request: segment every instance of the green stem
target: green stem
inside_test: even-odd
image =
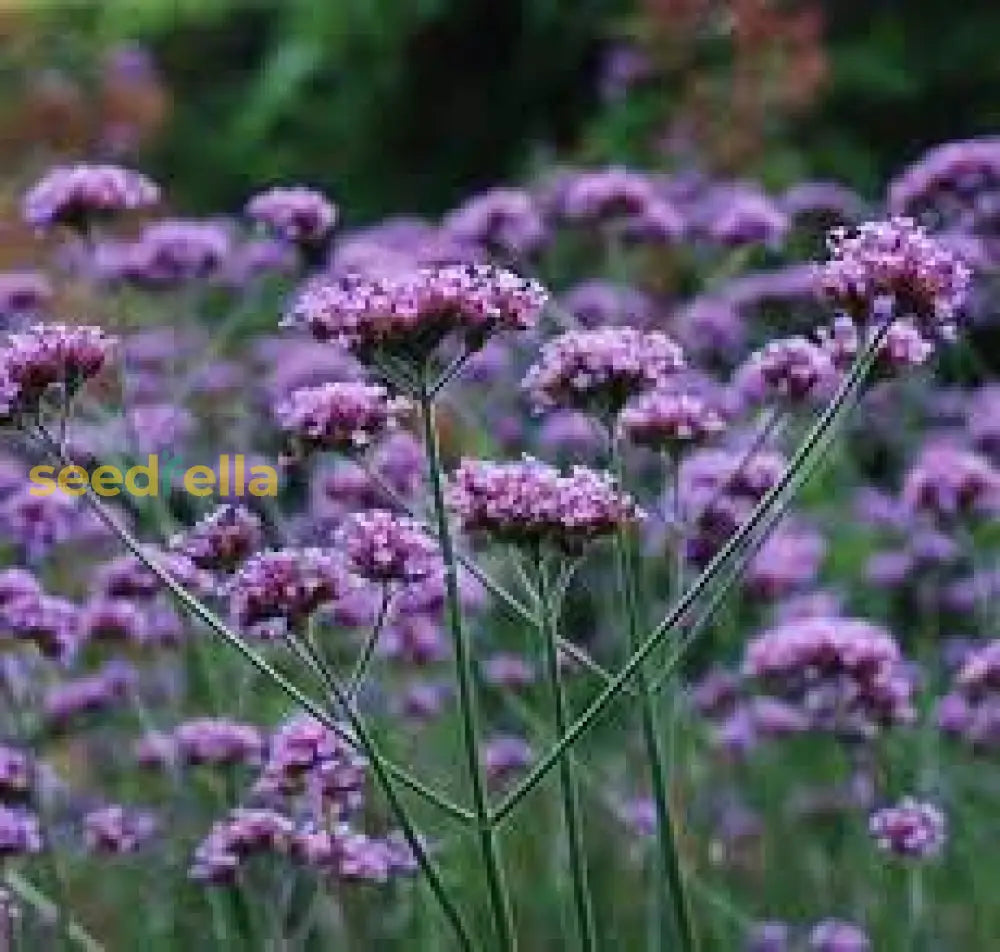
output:
[[[436,865],[430,857],[414,824],[400,799],[377,744],[365,725],[356,708],[338,682],[309,637],[302,638],[290,632],[287,639],[297,653],[309,655],[322,672],[327,686],[358,740],[361,750],[366,757],[407,842],[442,910],[452,926],[461,947],[468,952],[473,952],[473,946],[465,923],[446,890]]]
[[[568,750],[559,762],[560,782],[568,843],[573,892],[578,921],[580,947],[587,952],[596,952],[597,946],[594,918],[587,879],[586,859],[576,782],[572,757]],[[539,553],[536,557],[536,572],[539,600],[539,615],[538,626],[545,646],[547,671],[553,700],[554,722],[557,737],[562,737],[568,727],[568,706],[558,656],[558,644],[556,638],[557,620],[546,571]]]
[[[444,496],[442,464],[434,411],[434,404],[428,388],[425,371],[421,378],[420,403],[429,476],[438,538],[445,570],[447,620],[452,639],[455,658],[455,669],[466,761],[471,784],[480,845],[498,944],[503,951],[516,947],[510,908],[494,830],[490,822],[490,812],[480,756],[471,648],[463,625],[457,571],[457,561]]]
[[[824,437],[838,417],[840,408],[860,387],[870,370],[889,328],[887,324],[880,328],[844,379],[831,401],[798,448],[789,464],[776,483],[762,498],[744,523],[717,553],[676,604],[653,630],[622,668],[611,679],[553,748],[539,760],[518,785],[493,812],[492,819],[496,824],[504,820],[556,764],[563,751],[573,745],[597,720],[622,692],[625,685],[635,677],[646,659],[688,613],[690,609],[724,571],[732,558],[738,554],[778,503],[803,466],[810,461]],[[675,664],[681,655],[675,654]]]
[[[698,946],[680,858],[677,831],[670,807],[666,761],[660,738],[655,697],[649,691],[648,676],[644,665],[640,665],[637,674],[641,698],[639,703],[643,737],[649,767],[651,790],[656,812],[656,830],[660,870],[673,911],[673,919],[683,950],[694,952]],[[641,647],[639,608],[639,579],[631,527],[624,524],[619,529],[616,540],[616,555],[620,584],[623,596],[630,650],[634,653]],[[612,441],[614,465],[620,488],[625,485],[623,463],[617,444]],[[671,947],[668,917],[661,910],[661,944],[664,949]],[[663,889],[657,889],[657,895],[662,902]]]
[[[386,620],[391,599],[391,592],[386,588],[383,593],[379,611],[372,629],[367,638],[352,672],[344,689],[346,697],[353,703],[359,690],[362,686]]]

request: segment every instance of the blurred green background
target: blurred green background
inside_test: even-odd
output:
[[[352,221],[368,220],[391,211],[438,212],[479,187],[529,173],[551,161],[636,161],[668,169],[695,163],[718,172],[757,176],[776,187],[807,176],[840,177],[871,196],[890,173],[932,143],[998,128],[1000,4],[989,0],[949,0],[436,0],[105,0],[88,3],[5,0],[0,5],[3,159],[9,173],[56,155],[125,152],[166,182],[178,206],[194,212],[233,209],[262,182],[304,180],[329,188]],[[146,83],[122,81],[129,70],[146,72]]]

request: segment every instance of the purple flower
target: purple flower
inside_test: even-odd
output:
[[[439,557],[436,543],[419,523],[412,519],[383,510],[370,510],[349,515],[337,534],[338,545],[342,547],[354,572],[363,578],[376,582],[415,582],[427,577]]]
[[[909,218],[894,218],[887,221],[865,223],[852,229],[837,228],[831,231],[828,240],[830,259],[820,268],[818,277],[821,290],[830,301],[860,323],[872,323],[882,312],[882,301],[892,302],[894,317],[913,320],[921,331],[934,338],[949,335],[969,290],[971,274],[967,266],[940,242],[931,237]]]
[[[530,193],[519,188],[493,188],[471,199],[449,214],[442,223],[443,230],[459,242],[484,246],[487,251],[518,258],[530,255],[544,242],[546,235],[544,223]]]
[[[0,856],[21,856],[40,852],[43,846],[40,824],[36,815],[20,807],[0,806]]]
[[[837,182],[825,181],[807,181],[795,185],[786,190],[781,199],[782,209],[797,223],[805,220],[816,221],[827,227],[836,223],[852,223],[860,220],[864,215],[865,204],[859,195],[851,189]]]
[[[25,752],[9,746],[0,745],[0,801],[7,803],[24,801],[30,797],[34,783],[35,766],[31,757]]]
[[[90,850],[96,853],[119,855],[134,852],[152,837],[156,829],[156,821],[154,815],[148,811],[132,809],[119,804],[112,804],[87,813],[83,821],[85,843]]]
[[[338,280],[322,279],[310,283],[299,295],[284,323],[306,326],[318,340],[336,342],[364,358],[382,347],[399,351],[401,356],[413,360],[424,359],[443,339],[453,333],[462,334],[471,350],[477,349],[494,332],[504,330],[526,330],[533,327],[549,296],[537,282],[523,279],[506,270],[486,265],[457,265],[373,278],[349,275]]]
[[[82,715],[104,711],[123,703],[129,698],[136,681],[136,673],[130,665],[113,661],[107,663],[99,672],[54,687],[46,694],[43,704],[44,713],[51,729],[60,730],[67,728],[74,719]]]
[[[320,191],[300,186],[287,187],[274,187],[253,197],[248,204],[246,210],[248,217],[264,225],[279,237],[289,242],[306,247],[322,244],[331,232],[337,220],[337,209]]]
[[[228,230],[219,223],[182,220],[164,220],[150,224],[144,228],[138,241],[128,249],[123,275],[138,285],[153,288],[166,288],[187,282],[206,278],[217,272],[226,259],[230,249],[230,236]]]
[[[917,161],[904,170],[889,186],[888,203],[894,214],[910,215],[936,230],[954,229],[962,232],[995,236],[999,219],[997,197],[1000,190],[1000,138],[992,136],[946,143],[932,148]]]
[[[548,342],[542,348],[539,361],[529,369],[522,384],[537,409],[565,407],[617,413],[629,398],[662,385],[685,366],[681,348],[661,332],[643,332],[627,327],[608,327],[588,331],[570,331]]]
[[[575,466],[566,476],[553,467],[526,456],[522,461],[502,463],[464,459],[453,477],[449,492],[449,501],[466,531],[487,533],[502,541],[523,545],[553,544],[566,551],[576,551],[585,543],[612,533],[622,524],[638,521],[644,516],[629,496],[621,492],[610,475]]]
[[[42,273],[31,271],[0,272],[0,316],[36,315],[47,310],[53,298],[53,289],[47,278]]]
[[[336,600],[350,587],[350,579],[341,561],[320,549],[285,549],[261,553],[250,557],[233,577],[229,589],[232,614],[242,626],[254,626],[262,622],[284,621],[290,630],[297,629],[324,603]]]
[[[750,564],[746,574],[746,583],[749,589],[760,597],[771,599],[784,597],[813,583],[818,575],[826,550],[826,545],[820,533],[801,528],[787,527],[778,530],[769,536]]]
[[[870,952],[871,944],[865,932],[858,926],[852,923],[839,920],[827,919],[816,924],[811,931],[808,938],[810,952]]]
[[[36,325],[23,332],[14,334],[0,350],[0,379],[13,386],[14,399],[8,401],[8,411],[32,412],[49,389],[58,387],[68,396],[73,395],[84,382],[100,372],[115,344],[114,340],[106,337],[99,327],[69,327],[62,325]]]
[[[899,803],[881,809],[872,814],[869,823],[869,832],[881,850],[903,857],[921,859],[937,855],[943,847],[946,839],[946,819],[940,809],[931,803],[919,801],[912,797],[904,797]]]
[[[737,373],[737,387],[744,397],[752,402],[765,402],[769,397],[796,403],[815,401],[828,395],[836,378],[836,372],[829,356],[823,348],[802,337],[793,337],[771,341],[761,350],[755,352]]]
[[[789,228],[789,218],[771,198],[754,188],[740,185],[718,187],[705,199],[706,211],[700,228],[711,241],[730,247],[757,244],[779,247],[783,242]]]
[[[561,301],[561,306],[587,329],[613,324],[648,326],[654,320],[655,304],[650,297],[636,288],[599,280],[590,280],[575,286],[564,295]]]
[[[791,929],[787,923],[779,921],[767,921],[754,924],[750,931],[745,948],[745,952],[788,952],[791,948]]]
[[[1000,471],[985,457],[975,452],[944,444],[934,444],[925,448],[906,476],[902,492],[903,504],[912,512],[925,512],[942,519],[978,514],[990,515],[996,513],[1000,504]]]
[[[264,740],[260,731],[257,727],[224,719],[201,718],[183,723],[174,729],[173,738],[177,754],[184,762],[194,765],[219,765],[244,763],[255,764],[260,762],[264,748]]]
[[[902,668],[902,657],[897,643],[885,630],[869,622],[857,619],[813,617],[787,623],[764,633],[750,643],[745,654],[744,673],[780,698],[800,706],[814,728],[854,736],[869,737],[880,727],[913,722],[914,712],[911,701],[912,685]]]
[[[511,778],[512,775],[528,767],[534,758],[534,753],[530,745],[523,738],[513,735],[497,735],[488,739],[484,745],[482,755],[483,765],[488,781],[492,783],[501,783]]]
[[[504,652],[492,655],[483,662],[483,674],[485,681],[495,687],[514,689],[529,687],[535,680],[535,670],[528,661],[519,655]]]
[[[34,644],[44,656],[64,661],[72,657],[79,644],[81,635],[81,621],[79,609],[76,605],[62,598],[42,593],[13,601],[2,612],[3,624],[16,642]]]
[[[283,814],[267,809],[236,808],[229,813],[225,819],[214,823],[207,837],[197,847],[189,874],[194,880],[214,885],[228,885],[234,882],[237,871],[243,859],[254,854],[286,851],[290,846],[295,830],[295,823]]]
[[[83,638],[88,642],[99,642],[137,646],[143,644],[147,639],[148,620],[146,615],[134,602],[123,599],[112,599],[98,596],[89,601],[81,613],[81,626]]]
[[[705,442],[715,437],[725,429],[725,424],[720,414],[707,400],[697,394],[662,390],[643,393],[624,407],[619,418],[619,432],[623,438],[640,445],[664,449],[673,454],[689,446]]]
[[[277,406],[276,412],[280,425],[287,435],[293,454],[300,457],[314,450],[335,450],[346,453],[363,453],[380,435],[397,427],[401,416],[409,410],[410,403],[402,398],[393,398],[381,385],[356,382],[335,382],[293,391],[288,398]]]
[[[136,599],[151,599],[165,588],[158,576],[134,555],[126,555],[102,565],[98,573],[98,587],[106,595],[113,598]],[[147,556],[172,576],[176,581],[195,594],[204,595],[212,591],[214,586],[210,575],[199,568],[186,554],[179,552],[161,552],[147,547]]]
[[[258,793],[275,792],[286,797],[306,792],[319,796],[326,810],[332,810],[339,818],[357,812],[362,804],[365,779],[365,763],[339,734],[307,715],[298,715],[281,726],[271,737],[266,761],[255,788]]]
[[[147,208],[159,202],[159,190],[153,182],[139,173],[112,165],[81,165],[54,167],[25,194],[22,207],[23,218],[30,226],[46,229],[62,223],[83,230],[91,221],[130,211]]]
[[[212,571],[232,572],[246,559],[259,548],[262,542],[262,524],[259,517],[242,506],[223,504],[207,515],[186,532],[172,539],[172,546],[188,558],[200,569]]]
[[[621,167],[611,167],[606,169],[580,172],[570,175],[562,185],[558,212],[567,221],[577,223],[598,223],[629,218],[643,214],[650,205],[661,201],[649,177],[644,174]]]

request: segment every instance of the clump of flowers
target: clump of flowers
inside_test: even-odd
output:
[[[423,527],[413,519],[383,510],[371,510],[350,514],[340,529],[336,540],[346,553],[352,570],[359,576],[373,582],[386,583],[395,582],[406,583],[417,582],[429,576],[439,556],[436,544]]]
[[[89,812],[83,819],[84,839],[87,846],[93,852],[116,855],[135,852],[152,837],[156,829],[156,821],[154,815],[148,811],[131,809],[119,804],[113,804]]]
[[[836,378],[836,372],[829,356],[822,347],[802,337],[793,337],[772,341],[754,353],[737,373],[737,385],[742,395],[751,402],[762,402],[774,398],[794,403],[813,401],[828,395]]]
[[[226,227],[214,222],[176,219],[154,222],[144,228],[137,242],[126,249],[122,261],[122,276],[138,285],[150,288],[169,288],[182,283],[206,278],[219,271],[230,251],[230,237]]]
[[[301,793],[320,797],[325,809],[342,818],[357,812],[362,806],[366,764],[340,735],[310,716],[299,715],[285,723],[272,735],[263,769],[255,787],[257,794],[278,794],[286,798]]]
[[[809,952],[870,952],[871,944],[866,932],[854,923],[841,920],[827,919],[816,924],[809,933]]]
[[[71,398],[86,381],[101,371],[115,343],[113,339],[106,337],[100,328],[87,326],[73,327],[40,324],[20,333],[12,334],[0,351],[0,417],[16,421],[24,414],[37,412],[43,397],[56,390],[65,400]]]
[[[40,852],[43,847],[43,840],[38,817],[27,809],[0,805],[0,856],[23,856]]]
[[[634,443],[675,454],[689,447],[707,442],[725,430],[725,421],[709,400],[697,394],[670,390],[655,390],[640,395],[624,407],[619,417],[618,425],[620,437]]]
[[[628,327],[607,327],[585,331],[570,331],[546,343],[542,348],[539,361],[529,368],[522,385],[538,410],[562,407],[596,410],[615,415],[630,398],[663,385],[685,366],[682,349],[663,333],[641,331]]]
[[[1000,641],[993,641],[978,650],[971,652],[959,669],[951,691],[940,700],[937,710],[937,723],[945,733],[962,739],[972,747],[980,751],[994,750],[1000,743]]]
[[[241,506],[230,504],[223,504],[207,515],[185,533],[176,537],[172,542],[174,548],[189,559],[200,570],[232,572],[261,546],[262,538],[262,525],[260,517]]]
[[[173,733],[174,750],[183,762],[193,765],[216,765],[259,762],[264,749],[264,741],[260,730],[255,726],[224,719],[201,718],[178,725]]]
[[[381,435],[398,427],[402,415],[408,411],[410,404],[405,398],[392,397],[382,385],[348,381],[328,383],[319,386],[297,389],[276,408],[276,415],[285,434],[293,457],[303,456],[316,450],[333,450],[345,453],[359,453],[364,451]]]
[[[337,599],[349,589],[351,583],[342,561],[319,549],[284,549],[257,554],[248,559],[233,577],[229,587],[232,614],[242,626],[253,626],[263,623],[285,622],[289,630],[297,630],[323,604]]]
[[[474,197],[449,214],[442,223],[443,230],[458,241],[482,246],[488,251],[519,257],[530,255],[544,242],[546,235],[545,225],[530,193],[520,188],[492,188]]]
[[[336,224],[337,208],[322,192],[302,186],[286,187],[274,187],[255,196],[247,204],[246,213],[249,218],[265,226],[279,238],[307,249],[323,245]]]
[[[157,204],[160,196],[158,187],[147,177],[137,172],[112,165],[79,165],[54,167],[26,193],[22,206],[24,221],[35,228],[47,229],[60,224],[83,230],[91,223],[125,212],[144,209]]]
[[[640,520],[644,515],[630,497],[618,488],[612,476],[583,467],[574,467],[566,476],[553,467],[526,456],[522,461],[501,463],[479,460],[463,460],[453,476],[449,493],[450,504],[466,531],[485,533],[499,540],[518,545],[533,546],[548,544],[569,552],[577,551],[588,542],[614,533],[620,525]]]
[[[946,819],[941,810],[932,803],[917,800],[912,797],[904,797],[899,803],[877,810],[869,819],[869,832],[880,849],[900,857],[922,859],[937,855],[944,846],[946,839]]]
[[[190,875],[193,880],[213,885],[229,885],[234,882],[241,863],[252,855],[270,852],[285,852],[295,831],[295,824],[287,816],[269,809],[236,808],[231,811],[226,818],[213,824],[209,834],[196,849]]]
[[[861,619],[813,617],[790,622],[770,630],[754,639],[747,648],[744,663],[744,674],[760,684],[764,691],[798,706],[807,717],[811,729],[833,732],[841,736],[866,738],[876,733],[880,727],[910,723],[915,717],[911,699],[912,685],[902,666],[902,656],[897,643],[884,629]]]
[[[901,217],[882,222],[869,222],[852,229],[833,229],[829,239],[830,258],[821,268],[819,274],[820,287],[830,301],[861,324],[886,317],[884,303],[891,305],[891,317],[911,319],[928,336],[935,338],[953,333],[955,322],[968,293],[971,277],[970,269],[941,242],[930,236],[910,219]]]
[[[945,520],[963,516],[986,515],[996,513],[1000,504],[1000,471],[985,456],[963,448],[942,444],[927,447],[906,476],[901,496],[905,505],[911,512],[923,512]]]
[[[532,328],[549,297],[540,284],[497,267],[471,264],[447,266],[373,277],[350,274],[340,278],[322,278],[308,284],[293,305],[284,323],[305,326],[318,340],[336,342],[365,359],[383,348],[409,361],[423,361],[446,336],[459,335],[470,350],[478,350],[491,334],[505,330],[526,330]]]

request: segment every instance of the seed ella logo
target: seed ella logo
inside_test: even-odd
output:
[[[134,465],[126,469],[113,465],[100,465],[89,471],[81,465],[69,464],[57,470],[55,466],[46,464],[34,466],[29,472],[30,494],[41,497],[52,495],[57,490],[71,496],[83,496],[89,488],[100,497],[114,497],[123,492],[135,497],[154,497],[170,491],[178,474],[182,472],[181,484],[185,492],[195,497],[207,497],[217,492],[221,497],[276,496],[279,484],[278,471],[270,465],[256,464],[248,467],[242,454],[219,456],[217,469],[201,464],[185,468],[181,457],[165,456],[162,467],[159,455],[149,454],[145,465]]]

